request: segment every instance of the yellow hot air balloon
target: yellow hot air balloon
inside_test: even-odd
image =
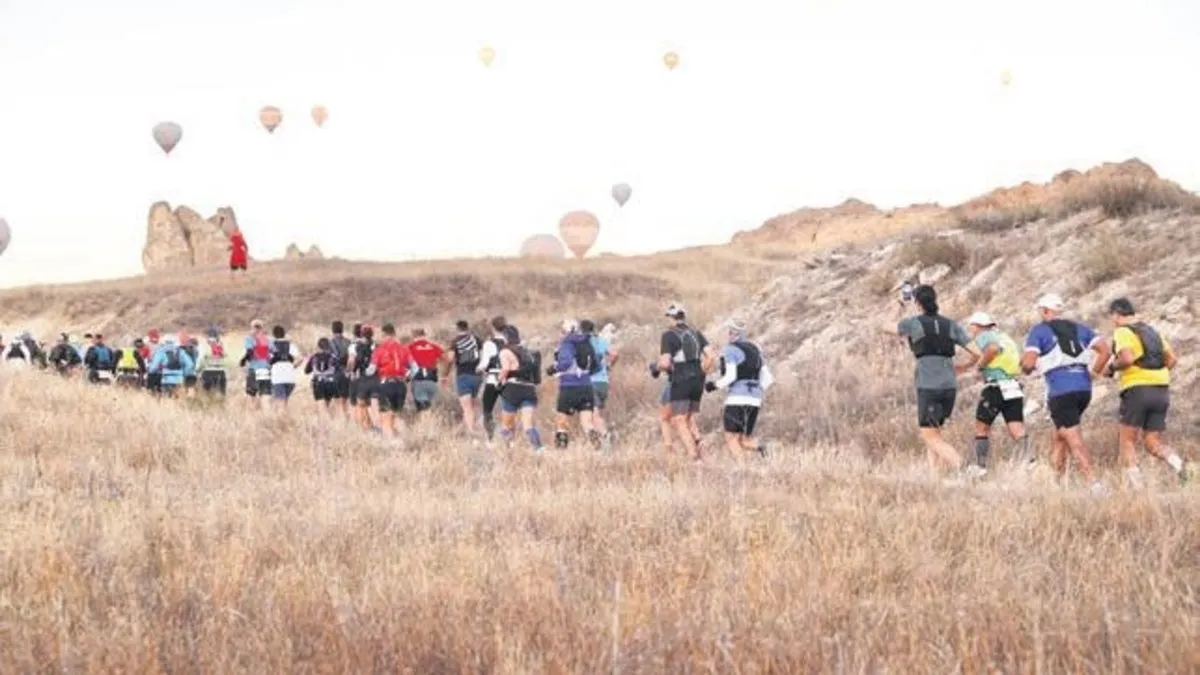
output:
[[[666,52],[663,57],[663,61],[668,70],[674,70],[679,63],[679,57],[677,53],[672,51]]]
[[[278,127],[282,120],[282,114],[279,108],[272,106],[264,106],[259,113],[259,119],[268,132],[273,134],[274,130]]]
[[[322,105],[317,105],[312,108],[311,114],[315,124],[319,127],[323,127],[323,124],[328,120],[328,111],[326,107]]]
[[[1012,71],[1009,69],[1004,69],[1001,73],[1001,82],[1004,87],[1008,87],[1011,83],[1012,79]]]
[[[520,256],[559,259],[565,258],[566,251],[561,241],[556,237],[550,234],[536,234],[527,238],[520,247]]]
[[[489,67],[495,58],[495,51],[491,46],[486,46],[479,49],[478,57],[485,67]]]
[[[567,246],[577,258],[582,258],[597,239],[600,224],[596,216],[587,211],[579,210],[569,212],[560,219],[559,226],[560,235]]]

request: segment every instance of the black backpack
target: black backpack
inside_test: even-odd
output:
[[[1083,345],[1079,337],[1079,327],[1077,323],[1064,319],[1053,319],[1047,323],[1056,338],[1059,347],[1063,354],[1069,357],[1077,357],[1086,350],[1087,345]]]
[[[948,318],[938,315],[921,315],[916,318],[922,328],[923,336],[915,341],[910,338],[910,347],[913,353],[918,359],[927,356],[955,357],[956,344],[953,339],[953,322]]]
[[[373,351],[373,343],[364,341],[355,344],[355,371],[361,375],[365,375],[370,363]]]
[[[740,381],[758,381],[762,366],[762,355],[758,347],[752,343],[744,340],[739,340],[732,343],[745,354],[744,360],[736,368],[736,379]],[[723,358],[721,364],[721,374],[724,375],[726,365]]]
[[[271,357],[270,362],[272,365],[279,362],[294,362],[293,358],[291,354],[291,348],[290,341],[283,339],[275,341],[271,351]]]
[[[1137,336],[1142,345],[1143,355],[1134,361],[1134,365],[1140,368],[1148,370],[1157,370],[1165,367],[1166,359],[1163,341],[1155,329],[1144,323],[1140,322],[1126,326]]]
[[[542,376],[541,357],[541,351],[531,351],[520,345],[510,347],[518,361],[518,368],[514,375],[520,379],[535,385],[540,384]]]
[[[694,332],[690,327],[685,326],[681,326],[671,330],[678,336],[680,343],[680,350],[683,355],[684,362],[692,363],[700,361],[700,349],[699,340]]]
[[[575,343],[575,361],[577,366],[582,370],[593,375],[602,371],[602,364],[599,363],[596,353],[589,338],[579,342]]]
[[[166,355],[165,370],[169,370],[173,371],[182,370],[182,362],[179,348],[167,348]]]
[[[464,334],[455,339],[454,348],[456,360],[456,365],[465,368],[469,367],[473,368],[480,361],[480,345],[478,340],[473,334]]]

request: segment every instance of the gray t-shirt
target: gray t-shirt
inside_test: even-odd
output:
[[[915,380],[917,389],[940,390],[953,390],[957,388],[957,380],[952,357],[930,355],[916,359]],[[924,337],[924,329],[916,316],[902,319],[898,325],[898,333],[914,341]],[[970,340],[965,330],[956,322],[951,321],[951,339],[960,346],[966,347]]]

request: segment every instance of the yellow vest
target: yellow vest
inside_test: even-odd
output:
[[[118,370],[138,370],[138,361],[137,363],[135,348],[132,347],[128,347],[121,350],[121,356],[118,362],[117,367]]]

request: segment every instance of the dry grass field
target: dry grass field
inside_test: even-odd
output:
[[[585,315],[620,326],[622,361],[614,371],[608,419],[620,436],[611,454],[576,441],[567,452],[482,447],[462,436],[448,400],[393,442],[319,415],[303,383],[287,412],[249,412],[236,379],[228,402],[160,401],[31,372],[0,372],[0,672],[229,673],[1200,673],[1200,487],[1178,485],[1161,466],[1142,459],[1151,485],[1139,494],[1119,489],[1112,384],[1099,382],[1084,433],[1112,495],[1055,487],[1044,465],[1029,473],[1007,465],[1008,449],[995,430],[992,474],[980,484],[947,483],[927,476],[912,420],[911,357],[903,347],[864,334],[908,257],[955,268],[943,286],[955,304],[1019,308],[1040,281],[1020,272],[1083,269],[1089,303],[1118,290],[1158,302],[1193,297],[1200,273],[1188,251],[1197,226],[1195,197],[1128,184],[1106,188],[1056,214],[1017,207],[959,218],[967,243],[922,237],[906,239],[894,258],[879,257],[853,236],[841,257],[809,256],[810,240],[764,247],[713,247],[638,257],[546,262],[503,260],[378,264],[335,261],[261,264],[240,280],[220,271],[0,292],[0,326],[52,333],[100,328],[110,335],[221,324],[236,337],[254,316],[289,326],[306,347],[331,318],[426,326],[443,338],[454,319],[506,314],[543,347],[561,317]],[[783,377],[769,396],[760,429],[773,441],[769,459],[729,458],[719,451],[719,396],[705,397],[706,458],[699,463],[659,452],[656,400],[661,382],[646,377],[664,302],[682,298],[700,326],[762,298],[756,319]],[[1200,422],[1190,403],[1197,381],[1185,371],[1172,418],[1171,441],[1195,461]],[[1112,248],[1055,257],[1035,229],[1055,233],[1092,228]],[[969,448],[976,385],[964,384],[947,436],[961,450]],[[970,280],[1001,253],[1016,261],[976,298]],[[1196,340],[1187,317],[1176,325],[1182,370],[1194,369]],[[1030,420],[1038,451],[1046,456],[1048,424],[1043,411]],[[548,429],[555,385],[544,384],[539,421]],[[1158,256],[1128,256],[1133,240],[1160,247]],[[1051,221],[1092,209],[1096,219]]]
[[[432,419],[411,428],[404,441],[394,443],[312,416],[312,403],[299,398],[289,416],[247,413],[241,406],[203,407],[87,387],[36,373],[5,374],[0,394],[1,494],[0,672],[589,673],[600,672],[1181,673],[1199,670],[1200,504],[1193,489],[1166,487],[1101,499],[1050,487],[1041,477],[1005,470],[984,486],[948,486],[925,478],[909,452],[876,459],[823,445],[779,446],[768,461],[733,462],[716,454],[701,464],[658,454],[650,426],[635,430],[609,455],[581,447],[534,458],[523,445],[497,452],[464,444]],[[779,399],[774,414],[786,416],[796,400]]]

